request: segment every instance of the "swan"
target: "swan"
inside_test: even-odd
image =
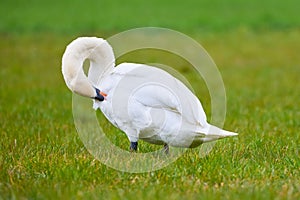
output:
[[[207,122],[206,115],[198,98],[180,81],[162,69],[143,64],[133,63],[122,63],[116,66],[113,50],[109,43],[105,39],[94,37],[79,37],[71,42],[66,48],[62,58],[62,73],[67,87],[73,92],[82,96],[93,99],[93,107],[95,110],[100,109],[106,118],[115,126],[123,131],[127,136],[130,142],[129,151],[137,151],[138,147],[138,140],[140,139],[153,144],[164,145],[164,150],[168,151],[169,146],[188,148],[194,148],[205,142],[208,142],[227,137],[239,135],[236,133],[224,130],[212,125]],[[83,64],[85,60],[90,60],[90,66],[87,76],[84,72]]]

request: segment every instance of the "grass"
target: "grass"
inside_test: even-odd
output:
[[[247,5],[239,1],[232,1],[234,5],[214,2],[201,4],[206,13],[198,15],[195,8],[188,3],[182,6],[175,2],[171,12],[165,17],[160,13],[153,22],[149,14],[155,8],[145,4],[150,9],[137,19],[127,13],[131,4],[125,5],[119,10],[120,14],[129,15],[120,21],[115,18],[109,19],[108,23],[99,28],[96,21],[83,14],[79,17],[75,14],[60,21],[53,11],[64,8],[54,2],[41,7],[37,2],[26,6],[21,1],[14,7],[5,0],[1,6],[0,77],[0,126],[0,199],[196,199],[300,199],[300,163],[299,108],[300,90],[299,77],[300,69],[298,57],[300,32],[297,25],[300,19],[296,17],[296,1],[274,2],[274,6],[268,8],[269,1],[260,2],[253,1]],[[224,128],[241,133],[238,138],[218,141],[210,154],[202,159],[198,154],[199,149],[189,150],[175,162],[163,169],[148,173],[134,174],[117,171],[106,166],[94,159],[85,148],[76,131],[72,116],[72,95],[65,85],[60,70],[60,60],[65,47],[75,36],[92,32],[99,36],[108,36],[112,33],[135,26],[147,25],[159,25],[184,30],[203,45],[219,67],[225,84],[227,96],[227,114]],[[206,112],[210,115],[210,100],[204,83],[197,79],[186,63],[149,51],[128,55],[119,60],[137,60],[149,56],[152,60],[176,65],[178,70],[190,81],[201,100]],[[126,137],[104,120],[110,140],[123,148],[128,148]],[[174,22],[168,19],[178,13],[181,8],[192,8],[190,19],[185,21],[181,18]],[[71,12],[78,13],[81,5],[76,0],[72,8],[65,11],[68,17]],[[103,2],[107,7],[103,11],[107,14],[116,3]],[[156,10],[162,13],[170,4],[161,3]],[[142,142],[140,150],[145,151],[155,147]],[[267,7],[268,21],[261,20],[263,9]],[[203,26],[198,26],[196,18],[204,15]],[[243,22],[240,27],[237,8],[241,7],[243,11],[240,18]],[[245,12],[250,5],[258,9],[250,13]],[[102,15],[94,14],[95,18],[99,16],[100,22],[104,20]],[[14,9],[10,15],[5,15],[9,8]],[[218,21],[218,16],[225,16],[222,21]],[[210,14],[218,14],[210,20]],[[182,9],[182,13],[188,13],[187,9]],[[199,27],[207,30],[198,32]],[[275,15],[280,10],[283,15]],[[69,5],[67,0],[63,5]]]

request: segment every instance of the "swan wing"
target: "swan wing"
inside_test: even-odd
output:
[[[116,67],[115,73],[123,74],[118,85],[120,91],[127,93],[128,98],[131,99],[149,109],[161,109],[161,110],[174,112],[178,114],[188,123],[200,126],[204,126],[207,124],[206,120],[206,116],[201,104],[197,97],[180,81],[165,71],[155,67],[141,64],[127,63],[123,63]],[[131,70],[127,70],[130,65]],[[126,71],[126,73],[122,72]]]
[[[165,132],[172,132],[176,126],[171,125],[183,120],[185,126],[192,127],[204,126],[207,124],[206,120],[206,116],[202,107],[196,96],[180,81],[166,72],[158,68],[141,64],[127,63],[123,63],[114,68],[114,69],[107,78],[103,80],[99,87],[107,94],[107,101],[101,102],[95,102],[94,108],[100,107],[108,119],[110,119],[131,138],[140,138],[141,131],[148,132],[142,137],[147,137],[159,134],[163,128]]]

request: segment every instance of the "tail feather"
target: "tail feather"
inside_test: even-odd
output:
[[[205,131],[204,131],[208,138],[209,137],[216,138],[220,138],[236,136],[239,134],[234,132],[224,130],[212,125],[208,125],[208,127],[206,127]]]
[[[225,137],[238,136],[238,133],[233,132],[224,130],[221,130],[221,135]]]

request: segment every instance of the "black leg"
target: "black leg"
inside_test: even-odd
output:
[[[163,150],[165,154],[169,154],[169,145],[168,144],[164,144],[164,149]]]
[[[130,142],[130,151],[132,152],[137,151],[138,143],[139,142]]]

